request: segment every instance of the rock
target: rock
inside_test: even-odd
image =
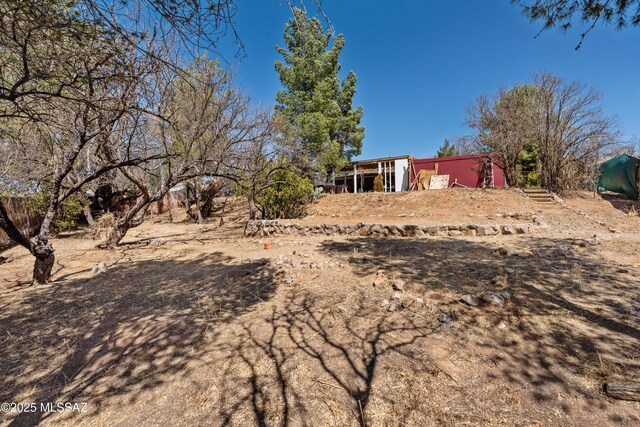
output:
[[[442,323],[450,323],[451,321],[451,317],[448,315],[444,313],[440,313],[439,317],[438,315],[438,320]]]
[[[600,243],[600,239],[598,237],[595,237],[591,238],[587,238],[582,241],[585,243],[585,247],[587,245],[594,246],[598,245]]]
[[[288,277],[284,279],[284,283],[287,284],[292,284],[294,283],[294,279],[292,277]]]
[[[498,292],[498,294],[499,296],[506,300],[511,300],[511,293],[508,291],[502,291]]]
[[[547,255],[547,253],[544,249],[540,248],[533,248],[531,252],[533,256],[539,257],[543,257]]]
[[[497,250],[497,251],[499,255],[506,256],[510,255],[509,254],[509,250],[507,248],[501,247]]]
[[[387,283],[387,278],[383,275],[378,275],[375,279],[373,283],[373,286],[381,286]]]
[[[364,226],[360,228],[357,233],[359,236],[363,236],[364,237],[369,236],[369,227],[365,226]]]
[[[536,228],[539,230],[547,230],[549,229],[549,225],[545,222],[540,221],[536,221]]]
[[[500,321],[497,326],[498,329],[503,329],[507,328],[507,324],[503,321]]]
[[[386,270],[382,269],[378,269],[376,273],[378,276],[386,274]]]
[[[391,312],[395,311],[396,309],[396,305],[394,303],[390,303],[388,307],[388,311]]]
[[[272,246],[271,242],[268,241],[264,243],[264,249],[267,250],[272,248]]]
[[[393,300],[399,300],[401,298],[401,294],[399,292],[395,292],[395,294],[394,292],[391,298]]]
[[[382,225],[378,224],[373,224],[369,229],[369,233],[373,235],[378,235],[383,234],[383,229]]]
[[[482,298],[482,301],[487,304],[497,305],[501,307],[504,307],[505,303],[503,298],[499,295],[494,293],[487,293],[489,294],[485,294]]]
[[[100,262],[100,263],[93,267],[92,269],[92,273],[95,275],[96,275],[108,272],[108,268],[107,266],[104,262]]]
[[[620,268],[616,271],[619,273],[621,273],[625,274],[630,272],[630,270],[625,268]]]
[[[503,235],[511,235],[516,233],[516,232],[513,226],[509,225],[502,225],[501,227],[501,231]]]
[[[505,277],[503,276],[496,276],[491,280],[491,284],[494,285],[502,284],[506,284],[505,281]]]
[[[415,300],[412,298],[406,298],[402,300],[401,304],[404,309],[408,309],[410,306],[414,304]]]
[[[405,285],[405,284],[404,280],[400,279],[399,279],[395,281],[394,280],[393,286],[392,284],[394,290],[399,291],[404,291]]]
[[[391,302],[387,299],[384,299],[381,304],[384,307],[388,306],[390,303]]]
[[[158,238],[160,239],[154,239],[149,242],[150,245],[153,246],[159,246],[164,245],[166,244],[166,240],[162,238]]]
[[[419,297],[415,299],[415,302],[420,305],[424,305],[424,299]]]
[[[567,247],[561,247],[553,250],[552,255],[555,257],[565,257],[569,256],[573,253],[572,252],[571,248]]]
[[[479,306],[479,301],[477,297],[471,294],[467,294],[463,296],[462,296],[460,300],[468,305],[475,307]]]
[[[477,235],[480,236],[487,236],[496,235],[498,234],[498,230],[494,226],[488,225],[479,225],[477,228]]]
[[[524,234],[528,233],[530,228],[529,225],[530,224],[518,224],[514,227],[517,234]]]
[[[514,274],[515,272],[516,271],[512,268],[507,267],[506,269],[505,267],[505,272],[508,274]]]

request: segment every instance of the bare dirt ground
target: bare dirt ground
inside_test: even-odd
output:
[[[321,197],[319,201],[308,210],[308,216],[299,222],[312,224],[322,222],[345,224],[361,222],[388,224],[411,224],[430,225],[472,222],[480,224],[494,224],[498,218],[506,217],[516,223],[518,218],[510,218],[510,216],[526,217],[534,214],[539,208],[522,194],[514,190],[446,189],[437,191],[397,193],[377,193],[343,194]]]
[[[553,205],[534,204],[514,191],[446,191],[415,194],[383,196],[400,210],[387,218],[378,202],[369,209],[392,223],[478,222],[478,217],[501,224],[515,212],[532,212],[550,225],[548,229],[524,236],[447,238],[271,237],[272,249],[265,250],[263,240],[243,238],[241,222],[197,224],[169,223],[167,217],[155,217],[130,232],[123,247],[112,251],[95,250],[96,242],[76,232],[54,241],[57,258],[52,285],[28,287],[32,258],[19,247],[1,253],[9,260],[0,265],[0,402],[87,402],[86,412],[0,412],[0,425],[85,425],[89,426],[206,425],[563,425],[640,425],[640,403],[609,399],[602,391],[604,381],[640,381],[640,248],[639,219],[607,201],[581,193]],[[305,221],[334,222],[358,218],[356,206],[363,208],[378,195],[342,195],[323,197]],[[511,296],[504,307],[485,305],[473,308],[458,301],[463,294],[508,291]],[[91,268],[101,261],[109,266],[107,273],[92,275]],[[394,301],[392,285],[400,279],[406,284]],[[425,216],[419,197],[433,209]],[[450,317],[449,324],[437,320],[443,313]],[[346,207],[355,209],[347,218],[342,216]],[[363,215],[358,221],[375,222]]]

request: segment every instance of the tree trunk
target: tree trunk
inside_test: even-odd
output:
[[[254,195],[252,193],[249,197],[249,212],[250,220],[255,220],[257,211],[254,199]]]
[[[201,205],[201,193],[199,183],[196,181],[194,184],[196,208],[196,217],[197,221],[200,225],[204,224],[204,219],[202,214]]]
[[[224,223],[224,218],[225,214],[226,206],[228,199],[226,196],[223,204],[222,211],[220,217],[220,221],[219,226],[222,226]]]
[[[114,226],[110,231],[105,241],[99,245],[100,248],[107,249],[112,249],[118,246],[122,239],[124,238],[130,227],[129,222],[125,220],[123,221],[118,220]]]
[[[32,252],[35,258],[33,274],[32,284],[47,284],[50,280],[55,259],[54,250],[46,237],[42,236],[36,236],[34,245],[32,247]]]
[[[27,249],[35,258],[33,274],[32,280],[32,284],[45,284],[50,281],[52,269],[55,261],[54,251],[53,247],[49,244],[46,236],[42,235],[38,235],[33,243],[20,231],[10,219],[4,206],[0,200],[0,228],[14,241]]]
[[[142,197],[138,201],[129,211],[128,213],[117,220],[104,242],[98,245],[98,248],[105,249],[109,249],[117,247],[125,236],[129,229],[134,228],[142,224],[147,211],[152,202],[153,201],[146,197]]]
[[[95,222],[95,221],[91,212],[91,209],[89,204],[83,206],[83,213],[86,219],[89,226],[93,226]]]

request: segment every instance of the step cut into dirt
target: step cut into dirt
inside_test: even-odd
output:
[[[532,201],[536,203],[552,203],[556,201],[553,195],[547,191],[542,189],[526,189],[524,191],[528,198]]]

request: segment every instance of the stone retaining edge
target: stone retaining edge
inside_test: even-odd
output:
[[[537,229],[546,227],[544,223],[537,222],[532,224],[526,223],[519,224],[489,225],[468,224],[458,225],[425,226],[411,225],[388,225],[363,223],[343,225],[333,224],[302,225],[283,222],[276,220],[250,220],[245,223],[244,232],[245,237],[259,237],[285,235],[350,235],[380,237],[394,236],[399,237],[412,237],[433,236],[444,237],[473,236],[488,236],[526,234],[530,233]]]

